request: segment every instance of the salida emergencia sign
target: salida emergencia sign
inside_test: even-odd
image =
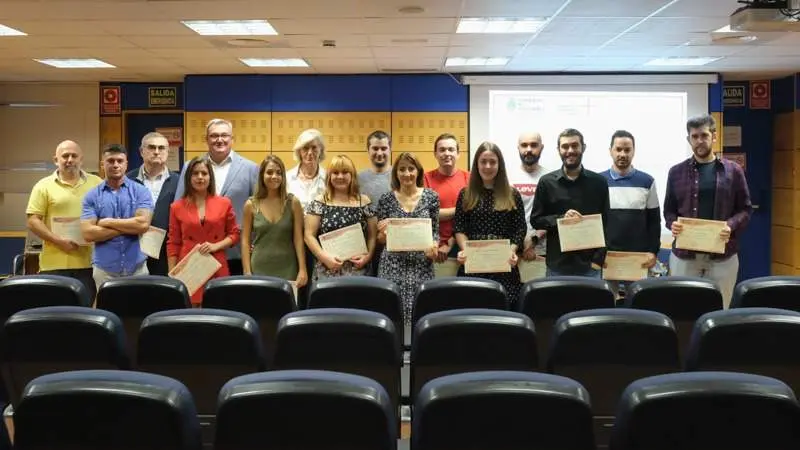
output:
[[[148,103],[149,107],[177,107],[177,87],[149,87],[148,94]]]

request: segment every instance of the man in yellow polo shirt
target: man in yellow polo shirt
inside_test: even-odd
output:
[[[82,171],[83,151],[77,143],[67,140],[57,146],[54,157],[57,169],[54,173],[38,181],[32,190],[26,212],[28,229],[43,240],[43,248],[39,259],[40,273],[63,275],[78,279],[86,286],[92,299],[97,294],[91,267],[92,247],[83,241],[80,231],[80,218],[82,210],[82,201],[87,192],[102,182],[102,178]]]

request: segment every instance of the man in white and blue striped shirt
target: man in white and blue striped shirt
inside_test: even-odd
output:
[[[643,252],[650,254],[646,267],[651,268],[656,264],[656,256],[660,248],[660,205],[654,179],[651,175],[634,168],[632,163],[635,152],[635,138],[629,131],[619,130],[614,133],[611,139],[610,152],[613,164],[611,168],[601,173],[607,180],[609,187],[609,195],[610,209],[606,226],[607,250],[612,251]]]

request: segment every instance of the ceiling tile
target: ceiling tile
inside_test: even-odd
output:
[[[340,34],[328,35],[316,35],[303,34],[301,35],[288,35],[284,36],[284,40],[292,47],[296,48],[309,47],[320,47],[323,40],[330,39],[335,40],[338,47],[368,47],[370,43],[367,35],[344,35]]]
[[[332,48],[320,47],[310,48],[293,49],[289,49],[293,52],[307,58],[309,57],[332,58],[371,58],[373,51],[368,47],[338,47]]]
[[[371,46],[376,47],[388,47],[392,46],[401,48],[438,47],[452,45],[450,34],[422,34],[418,35],[410,34],[381,34],[377,35],[370,35],[368,39]]]
[[[133,21],[111,20],[100,21],[95,22],[95,26],[102,29],[104,33],[120,36],[140,36],[144,35],[169,36],[196,36],[196,33],[178,21],[166,21],[162,20],[154,21]]]
[[[612,18],[627,17],[646,17],[665,5],[669,3],[669,0],[637,0],[615,1],[579,0],[572,0],[565,10],[560,15],[564,17]]]
[[[103,23],[98,21],[78,20],[71,21],[49,20],[30,20],[26,21],[2,21],[4,25],[11,27],[26,33],[31,36],[42,35],[54,36],[57,35],[62,36],[67,35],[90,36],[102,35],[108,33],[98,24]]]
[[[447,52],[447,57],[512,57],[520,51],[520,47],[507,47],[509,46],[501,47],[500,46],[494,47],[483,46],[485,47],[451,47]]]
[[[413,59],[405,58],[381,58],[376,61],[378,67],[382,69],[426,69],[435,68],[437,69],[442,67],[444,63],[444,58],[417,58]]]
[[[654,17],[647,20],[638,27],[645,29],[648,34],[676,34],[684,32],[691,33],[709,33],[729,24],[728,18],[702,18],[698,17],[690,18],[658,18]]]
[[[229,48],[220,50],[227,56],[234,59],[241,58],[297,58],[301,57],[302,51],[301,49],[284,48]]]
[[[634,18],[609,18],[600,20],[592,18],[557,17],[545,27],[542,34],[546,33],[566,37],[574,35],[607,34],[617,34],[624,31],[642,19]]]
[[[461,11],[462,0],[427,0],[410,2],[407,0],[382,0],[378,1],[370,0],[361,0],[360,8],[360,12],[363,17],[378,18],[404,18],[427,17],[458,17]],[[408,14],[397,11],[402,7],[408,6],[419,6],[425,10],[421,13]]]
[[[561,6],[566,0],[539,0],[535,1],[527,0],[495,0],[491,1],[481,0],[464,0],[464,6],[462,12],[462,17],[551,17]]]
[[[345,67],[350,66],[362,68],[368,67],[375,68],[375,62],[373,58],[321,58],[318,57],[314,58],[309,58],[308,63],[313,67],[317,69],[328,67]]]
[[[368,34],[425,34],[454,33],[457,27],[457,20],[454,18],[438,18],[436,19],[365,19],[364,31]]]
[[[491,34],[487,35],[483,34],[454,34],[450,39],[450,46],[480,46],[484,45],[499,46],[516,46],[523,45],[533,37],[529,34],[512,34],[508,35],[496,34]]]
[[[743,6],[736,0],[702,0],[702,5],[696,0],[683,0],[672,5],[656,16],[659,17],[689,17],[693,18],[700,17],[714,17],[727,19],[735,10]]]
[[[7,40],[0,37],[0,48],[10,47],[19,48],[73,48],[77,49],[90,47],[115,48],[133,48],[135,46],[126,40],[113,36],[106,35],[101,38],[94,36],[86,36],[71,35],[67,36],[27,36],[17,39]]]
[[[378,47],[373,49],[373,53],[375,57],[380,59],[393,58],[402,58],[409,59],[413,61],[429,58],[443,58],[448,52],[447,47],[421,47],[417,48],[409,47],[402,48],[392,47]]]
[[[278,33],[282,35],[303,34],[313,34],[317,35],[334,34],[342,34],[342,30],[346,30],[350,33],[357,34],[367,34],[366,29],[368,20],[360,18],[347,18],[332,20],[329,18],[305,18],[303,19],[271,19],[270,22]]]
[[[214,46],[211,41],[200,36],[187,37],[163,36],[126,36],[125,39],[135,45],[144,48],[153,49],[160,48],[164,49],[169,48],[203,48],[212,49]]]

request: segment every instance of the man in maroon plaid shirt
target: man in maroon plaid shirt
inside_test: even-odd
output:
[[[711,149],[717,138],[716,122],[712,116],[707,115],[688,119],[687,124],[687,139],[692,148],[693,156],[671,168],[668,175],[664,211],[666,226],[676,238],[682,231],[683,227],[676,219],[683,217],[725,221],[726,225],[719,235],[726,243],[724,254],[696,252],[673,248],[670,257],[670,275],[701,276],[717,282],[722,292],[724,306],[728,307],[737,278],[739,264],[738,255],[738,241],[751,216],[752,208],[748,187],[743,169],[733,162],[717,157]]]

